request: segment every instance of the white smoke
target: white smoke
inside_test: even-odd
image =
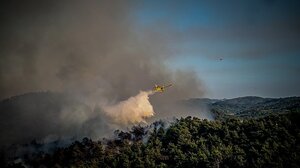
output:
[[[105,112],[116,124],[120,124],[125,125],[131,124],[142,123],[140,122],[146,123],[145,119],[150,117],[154,115],[154,111],[152,106],[150,102],[149,101],[149,96],[155,93],[152,91],[140,91],[140,93],[135,96],[131,97],[124,101],[122,101],[117,104],[111,106],[109,105],[103,107],[103,108]]]

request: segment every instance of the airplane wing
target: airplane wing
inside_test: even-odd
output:
[[[172,84],[168,84],[170,85],[163,86],[166,88],[172,86]]]

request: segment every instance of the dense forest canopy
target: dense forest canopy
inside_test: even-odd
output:
[[[221,120],[210,121],[192,117],[178,119],[169,126],[165,126],[164,122],[158,121],[147,127],[137,126],[132,127],[131,131],[126,132],[117,130],[115,139],[105,139],[101,141],[93,141],[88,138],[84,138],[81,142],[76,141],[71,145],[67,147],[57,149],[54,153],[50,154],[42,152],[29,156],[25,156],[23,160],[18,162],[14,162],[7,166],[15,167],[24,165],[28,165],[34,167],[299,167],[300,163],[300,135],[299,124],[300,115],[297,111],[292,113],[272,115],[260,118],[250,118],[246,119],[232,118],[221,121]]]

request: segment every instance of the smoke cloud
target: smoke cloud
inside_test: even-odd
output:
[[[174,71],[165,65],[171,58],[173,54],[180,51],[171,46],[175,41],[177,45],[180,40],[168,25],[157,25],[145,28],[136,23],[136,13],[139,2],[131,1],[61,0],[63,1],[41,0],[12,0],[8,1],[1,1],[0,9],[1,13],[0,20],[1,24],[0,31],[0,100],[30,92],[49,91],[68,95],[68,99],[63,98],[59,99],[54,98],[40,102],[38,98],[29,98],[10,105],[1,105],[1,143],[17,143],[29,140],[33,138],[39,138],[69,136],[88,136],[96,138],[102,137],[113,128],[110,123],[117,123],[121,125],[131,124],[139,122],[145,122],[145,118],[152,116],[156,112],[154,119],[173,115],[177,109],[168,106],[171,102],[192,97],[201,97],[203,93],[203,88],[200,81],[195,73],[191,71]],[[164,84],[171,82],[175,85],[170,91],[154,95],[149,98],[150,92],[137,92],[141,90],[147,90],[155,84]],[[12,107],[7,111],[7,106]]]
[[[126,101],[122,101],[119,103],[115,105],[111,106],[104,106],[104,110],[108,116],[109,116],[117,123],[126,125],[131,124],[142,123],[140,122],[146,123],[145,118],[148,118],[154,115],[153,107],[149,101],[149,95],[151,95],[155,93],[151,91],[141,91],[137,96],[131,97],[127,100]]]

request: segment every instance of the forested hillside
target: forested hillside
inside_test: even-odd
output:
[[[210,120],[189,117],[178,119],[170,123],[159,121],[147,126],[135,126],[128,132],[118,130],[114,132],[115,137],[93,141],[87,137],[81,141],[69,140],[65,142],[55,141],[50,143],[46,143],[30,138],[33,132],[24,125],[28,139],[29,144],[17,144],[12,146],[7,150],[3,148],[0,152],[0,167],[300,167],[300,133],[299,129],[300,113],[300,97],[277,98],[242,97],[233,99],[191,99],[180,102],[199,111],[205,107],[214,114],[215,120]],[[75,105],[86,111],[90,110],[72,98],[58,94],[46,92],[27,94],[0,101],[0,110],[4,116],[15,117],[10,121],[19,121],[18,114],[26,114],[30,112],[37,114],[44,111],[49,117],[65,105]],[[18,131],[13,129],[4,131],[12,133]],[[0,124],[15,125],[4,121]],[[63,129],[62,125],[52,129]],[[48,123],[42,119],[39,123]],[[6,137],[2,137],[3,143]]]
[[[234,118],[221,121],[209,121],[191,117],[183,118],[177,120],[169,126],[165,127],[163,122],[157,122],[148,127],[134,126],[130,132],[115,131],[115,139],[97,141],[93,141],[85,137],[81,142],[76,141],[70,146],[65,148],[61,148],[52,154],[46,154],[41,152],[33,156],[29,156],[25,157],[24,161],[10,165],[13,167],[25,165],[29,165],[33,167],[299,167],[300,163],[300,134],[299,125],[300,117],[299,113],[287,113],[289,114],[272,115],[261,118],[251,119],[240,119]]]
[[[261,117],[274,114],[279,114],[298,111],[300,113],[300,97],[273,98],[265,98],[253,96],[245,96],[247,97],[242,97],[230,99],[210,99],[204,98],[206,99],[200,98],[190,99],[182,102],[185,104],[192,107],[197,108],[205,106],[214,114],[215,118],[220,120],[228,118],[236,117],[241,118],[254,118]]]

